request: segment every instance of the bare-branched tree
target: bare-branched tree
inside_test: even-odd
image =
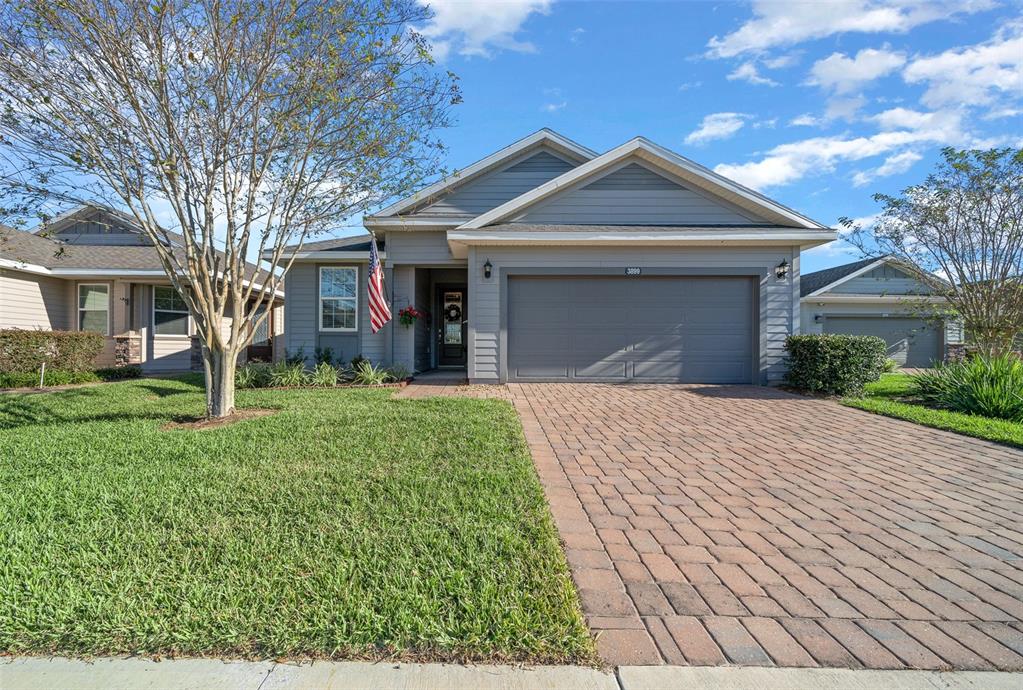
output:
[[[17,0],[0,9],[0,151],[7,164],[0,177],[8,192],[69,202],[102,204],[129,214],[154,243],[169,279],[187,302],[203,346],[208,416],[227,416],[233,411],[235,362],[265,314],[261,308],[279,288],[291,261],[283,247],[339,226],[342,220],[392,196],[408,193],[434,172],[443,148],[433,133],[447,122],[449,107],[459,99],[455,78],[434,67],[427,45],[413,28],[428,16],[414,0]],[[245,261],[266,251],[273,257],[260,272]],[[182,236],[178,252],[170,232]]]
[[[872,227],[862,228],[843,218],[843,224],[852,229],[848,239],[867,254],[885,253],[919,269],[924,274],[943,278],[932,285],[936,293],[946,297],[950,309],[962,319],[969,342],[981,352],[990,355],[1008,352],[1023,329],[1023,150],[1003,149],[965,151],[945,148],[942,161],[923,183],[906,188],[898,197],[880,194],[873,196],[884,208]]]

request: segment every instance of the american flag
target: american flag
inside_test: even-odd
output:
[[[377,333],[392,317],[391,312],[386,300],[383,285],[383,275],[378,253],[375,235],[371,235],[371,240],[368,282],[368,291],[371,326],[372,333]]]

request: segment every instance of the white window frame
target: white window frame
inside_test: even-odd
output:
[[[317,275],[317,288],[318,298],[317,302],[318,312],[318,321],[319,331],[326,332],[347,332],[352,333],[358,331],[359,323],[359,299],[360,295],[359,286],[359,266],[335,266],[320,266]],[[354,310],[355,322],[354,327],[348,328],[325,328],[323,324],[323,310],[322,308],[324,299],[354,299],[355,306]],[[355,294],[353,298],[324,297],[322,294],[322,275],[325,270],[345,270],[354,271],[355,275]]]
[[[107,313],[106,327],[102,335],[108,338],[111,334],[111,320],[112,316],[111,301],[111,296],[112,292],[110,283],[102,282],[95,282],[91,283],[78,283],[76,293],[76,319],[77,331],[84,332],[82,326],[82,312],[91,310],[84,310],[81,306],[81,289],[84,287],[105,287],[107,294],[106,315]]]
[[[156,328],[156,320],[155,316],[156,312],[156,289],[163,288],[174,290],[173,285],[153,285],[151,291],[151,297],[150,302],[151,310],[151,327],[154,338],[160,338],[187,339],[192,337],[193,327],[193,322],[190,311],[186,310],[187,316],[187,326],[185,334],[165,334],[157,333]],[[182,313],[170,310],[159,310],[162,311],[168,311],[174,313]]]

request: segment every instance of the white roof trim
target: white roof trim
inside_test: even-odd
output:
[[[946,298],[940,296],[920,295],[865,295],[843,294],[841,295],[822,295],[814,297],[808,295],[800,299],[801,303],[816,304],[831,304],[835,303],[864,304],[874,303],[881,304],[916,303],[943,304],[947,302]]]
[[[883,257],[837,280],[830,283],[807,295],[804,299],[814,297],[830,290],[835,287],[855,278],[887,263],[891,259],[888,257]]]
[[[456,219],[424,218],[410,217],[399,217],[374,218],[368,217],[364,218],[364,226],[368,228],[377,228],[389,230],[404,230],[413,228],[422,229],[436,229],[440,230],[454,228],[465,222],[465,218]]]
[[[466,256],[468,246],[495,246],[508,245],[528,246],[561,245],[615,246],[632,245],[665,246],[694,245],[712,246],[729,245],[748,245],[815,246],[829,242],[836,238],[837,233],[829,230],[758,231],[745,229],[739,230],[722,229],[709,231],[645,232],[639,229],[619,232],[593,231],[563,231],[557,232],[470,230],[449,231],[446,236],[453,255],[458,259]]]
[[[510,218],[518,214],[526,208],[550,197],[562,190],[596,175],[630,156],[635,155],[652,164],[667,169],[685,180],[690,180],[706,191],[717,194],[748,209],[765,215],[771,219],[780,219],[782,224],[794,224],[798,227],[810,229],[826,229],[822,225],[746,187],[728,179],[682,156],[640,137],[637,137],[601,155],[586,162],[554,179],[462,224],[458,229],[478,229]]]
[[[420,204],[425,200],[449,188],[461,185],[498,166],[505,161],[531,148],[545,143],[550,144],[552,148],[564,150],[584,161],[590,160],[597,156],[595,152],[549,129],[544,128],[486,157],[459,171],[457,175],[451,175],[379,211],[371,216],[375,221],[381,217],[397,215]]]
[[[369,251],[349,251],[327,250],[318,250],[316,251],[304,251],[294,254],[293,258],[297,260],[310,259],[338,259],[362,261],[369,261]],[[379,252],[379,256],[381,260],[386,259],[386,252]],[[284,255],[289,257],[293,255]]]

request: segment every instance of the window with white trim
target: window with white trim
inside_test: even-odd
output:
[[[357,318],[358,292],[357,288],[358,270],[354,267],[320,267],[319,274],[319,327],[321,331],[357,331]]]
[[[80,331],[89,331],[109,335],[109,284],[87,284],[83,283],[78,285],[78,327]]]
[[[182,296],[171,286],[153,286],[153,328],[156,335],[188,336],[189,332],[189,313],[187,304]]]

